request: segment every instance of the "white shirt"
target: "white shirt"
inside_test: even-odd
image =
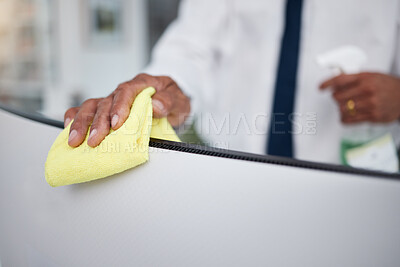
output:
[[[178,19],[171,24],[155,48],[151,62],[145,72],[155,75],[170,75],[191,98],[192,109],[196,117],[196,129],[209,145],[254,153],[265,153],[272,108],[277,67],[284,25],[285,0],[185,0],[181,5]],[[332,72],[317,65],[316,58],[320,54],[344,45],[356,45],[368,54],[368,63],[363,67],[363,71],[372,71],[400,76],[400,0],[304,0],[297,85],[293,122],[294,128],[294,156],[299,159],[332,163],[339,163],[340,144],[344,129],[340,121],[339,108],[329,92],[318,91],[319,84],[332,76]],[[400,130],[398,122],[385,125],[398,142]]]

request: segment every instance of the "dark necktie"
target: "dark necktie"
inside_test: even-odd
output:
[[[293,157],[293,152],[292,119],[292,115],[294,107],[295,92],[296,86],[298,61],[299,55],[300,35],[303,0],[287,0],[286,4],[285,25],[284,32],[281,44],[279,63],[275,86],[275,91],[268,142],[267,143],[267,154],[288,157]]]

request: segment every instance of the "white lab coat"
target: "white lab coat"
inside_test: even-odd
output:
[[[196,117],[196,128],[209,145],[256,153],[265,153],[267,136],[270,122],[277,66],[284,25],[285,0],[185,0],[181,5],[178,19],[168,28],[154,50],[151,62],[146,71],[152,75],[170,75],[191,98],[193,111]],[[368,63],[362,69],[400,76],[400,0],[304,0],[301,42],[295,105],[294,126],[294,150],[296,158],[306,160],[338,163],[343,129],[338,108],[330,93],[318,91],[318,87],[321,82],[332,76],[331,71],[322,68],[315,63],[317,55],[344,45],[355,45],[363,49],[368,55]],[[399,124],[395,122],[387,125],[398,143],[400,130]]]

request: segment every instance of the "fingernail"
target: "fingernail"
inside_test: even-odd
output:
[[[68,142],[71,142],[74,138],[75,140],[76,135],[77,137],[77,132],[78,131],[74,130],[70,133],[69,137]]]
[[[71,121],[71,119],[69,118],[67,118],[64,123],[64,128],[66,128],[69,124]]]
[[[92,130],[89,136],[88,140],[92,139],[97,133],[97,129],[93,129],[95,130]]]
[[[163,104],[158,100],[152,100],[152,103],[155,108],[164,113],[165,113],[165,108]]]
[[[119,116],[118,115],[114,115],[112,118],[111,125],[113,129],[117,124],[119,120]]]

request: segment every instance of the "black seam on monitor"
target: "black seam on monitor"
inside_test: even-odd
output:
[[[389,173],[374,171],[359,169],[345,166],[305,161],[266,155],[261,155],[229,150],[193,144],[175,142],[151,138],[150,143],[150,147],[168,150],[194,154],[239,160],[278,165],[309,169],[334,172],[349,174],[361,175],[371,177],[380,177],[400,181],[400,173]],[[55,120],[44,117],[38,113],[28,113],[17,110],[0,103],[0,109],[4,110],[10,113],[38,122],[57,127],[62,129],[64,126],[62,121]]]

